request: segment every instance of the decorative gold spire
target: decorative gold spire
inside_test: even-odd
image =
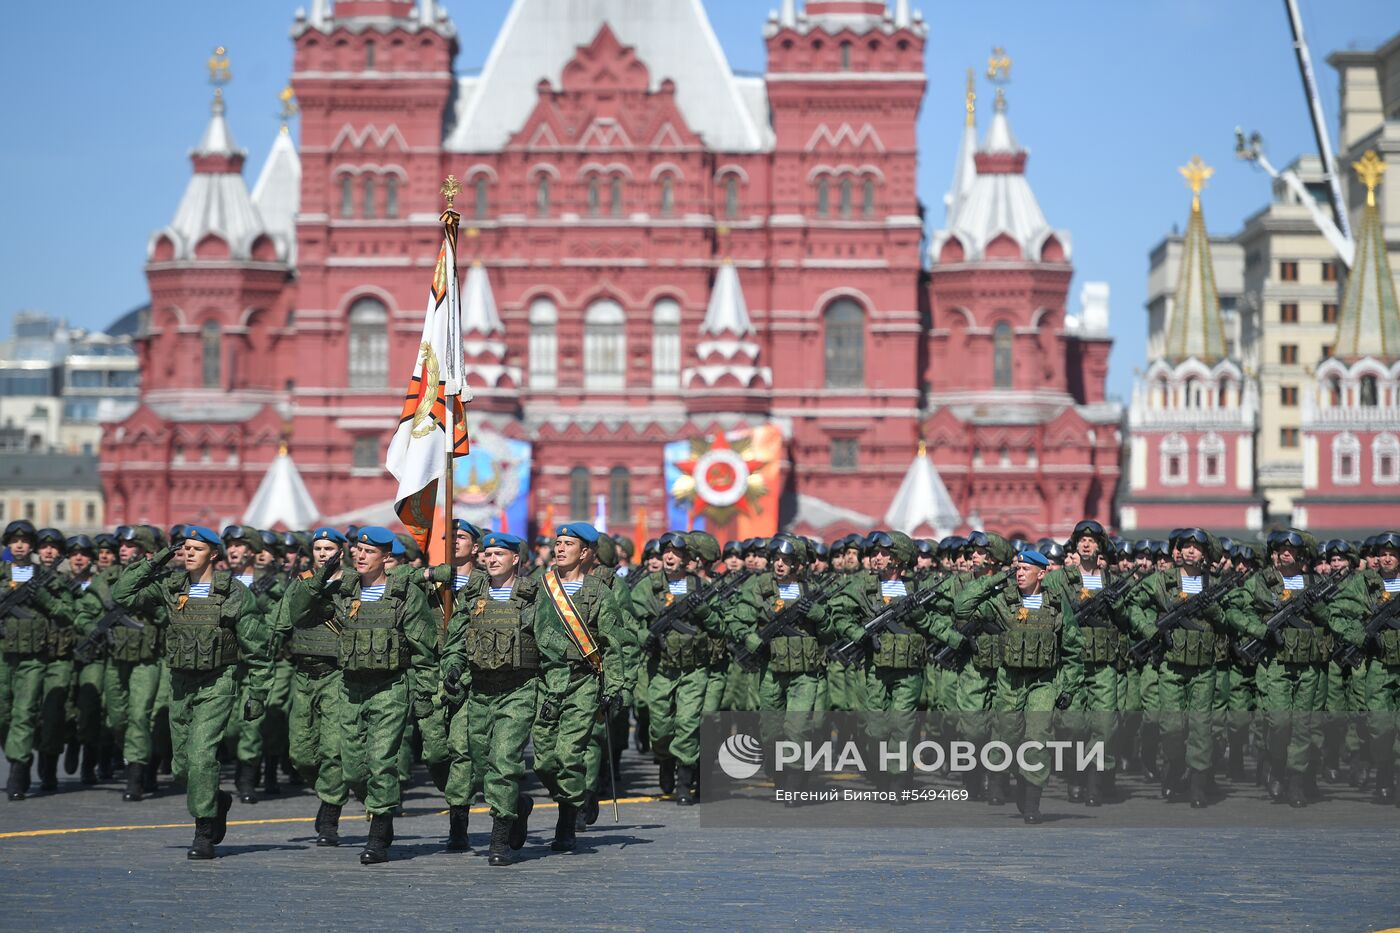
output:
[[[440,192],[447,202],[447,210],[453,210],[455,197],[463,190],[461,183],[454,174],[449,174],[440,188]]]
[[[989,57],[986,75],[989,80],[999,83],[1009,81],[1012,64],[1012,60],[1005,52],[1004,47],[994,47],[991,56]]]
[[[1188,185],[1193,194],[1192,211],[1200,212],[1200,194],[1206,183],[1213,175],[1214,169],[1206,165],[1197,154],[1187,165],[1177,169],[1186,180]]]
[[[1359,161],[1353,163],[1353,168],[1356,172],[1358,177],[1367,189],[1367,207],[1376,207],[1375,190],[1381,182],[1383,176],[1387,169],[1385,162],[1379,158],[1374,150],[1367,150]]]
[[[281,119],[281,131],[284,135],[289,132],[288,128],[289,120],[299,112],[299,108],[295,100],[295,91],[289,82],[278,95],[282,105],[279,115]]]
[[[975,87],[975,72],[973,68],[967,68],[967,75],[966,98],[966,125],[970,127],[975,125],[976,94]]]
[[[927,447],[925,439],[920,438],[917,447],[917,457],[923,457],[927,456]]]
[[[220,45],[214,51],[208,61],[209,79],[210,84],[214,86],[216,98],[222,96],[222,86],[232,80],[229,60],[224,46]]]

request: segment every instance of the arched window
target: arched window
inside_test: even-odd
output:
[[[674,210],[674,177],[668,173],[663,175],[660,180],[660,202],[659,211],[661,216],[670,217]]]
[[[1332,476],[1334,483],[1352,485],[1360,482],[1360,443],[1354,434],[1347,432],[1336,436],[1332,444]]]
[[[542,173],[538,178],[536,188],[536,212],[539,217],[548,217],[550,213],[550,177]]]
[[[1203,485],[1219,485],[1225,482],[1225,443],[1217,434],[1211,433],[1204,436],[1198,443],[1198,482]]]
[[[340,217],[345,218],[351,218],[354,214],[354,179],[348,175],[343,175],[340,180]]]
[[[384,305],[375,298],[359,298],[351,307],[348,316],[348,384],[350,388],[377,389],[387,387],[388,367],[388,331],[389,315]]]
[[[671,299],[663,299],[657,302],[653,310],[653,341],[652,356],[654,373],[653,382],[654,387],[660,389],[678,388],[680,384],[681,354],[680,328],[681,316],[679,304]]]
[[[1200,407],[1200,392],[1198,380],[1194,376],[1187,378],[1184,387],[1184,407],[1191,408],[1196,408]]]
[[[375,180],[373,176],[367,176],[363,179],[362,186],[362,206],[361,215],[363,219],[373,219],[375,216],[375,208],[374,204],[375,192]]]
[[[218,323],[211,320],[204,323],[201,329],[202,369],[202,385],[207,388],[221,388],[221,332]]]
[[[384,217],[392,219],[399,218],[399,180],[397,176],[390,174],[385,179],[385,204]]]
[[[613,217],[622,217],[624,208],[623,201],[624,182],[622,176],[613,176],[610,181],[610,212]]]
[[[1011,326],[1004,321],[997,324],[993,331],[994,369],[994,387],[999,388],[1011,388],[1013,380],[1013,334]]]
[[[1372,443],[1373,482],[1379,485],[1394,485],[1400,482],[1400,440],[1393,434],[1377,434]]]
[[[489,181],[486,176],[482,175],[476,178],[474,186],[474,215],[476,219],[483,220],[489,217]]]
[[[840,67],[842,71],[849,71],[851,68],[851,58],[852,44],[848,41],[844,41],[839,45],[840,53]]]
[[[1359,384],[1359,404],[1364,407],[1375,407],[1379,404],[1378,399],[1378,384],[1376,376],[1368,374],[1362,377]]]
[[[824,218],[829,216],[829,179],[825,176],[821,176],[817,182],[817,212],[818,216]]]
[[[1163,485],[1182,485],[1189,481],[1189,472],[1187,466],[1189,451],[1188,443],[1182,435],[1172,434],[1163,440],[1160,450],[1160,478]]]
[[[739,182],[737,176],[730,174],[725,178],[725,193],[724,216],[728,219],[735,219],[738,215]]]
[[[376,43],[372,40],[368,40],[365,45],[365,52],[366,70],[374,70],[376,66]]]
[[[859,387],[864,384],[864,312],[861,306],[852,299],[842,298],[832,303],[825,312],[825,385],[830,388],[844,388]]]
[[[597,216],[600,209],[600,179],[595,175],[588,178],[587,193],[587,211],[589,216]]]
[[[531,304],[529,310],[529,384],[532,388],[551,389],[557,385],[557,309],[553,301],[547,298],[537,298]]]
[[[601,300],[591,305],[585,313],[584,328],[584,387],[590,389],[622,389],[625,383],[625,315],[620,305],[610,300]]]
[[[840,201],[839,207],[840,211],[840,216],[844,219],[850,218],[852,214],[853,186],[851,179],[846,177],[841,180],[839,197]]]
[[[569,474],[569,507],[571,519],[587,521],[591,519],[590,506],[591,493],[589,472],[587,467],[579,465],[573,468]]]
[[[863,182],[862,203],[862,214],[865,219],[871,219],[875,216],[876,210],[876,184],[873,179],[868,178]]]
[[[616,466],[609,471],[608,492],[608,520],[610,527],[622,528],[631,520],[630,471],[624,466]]]

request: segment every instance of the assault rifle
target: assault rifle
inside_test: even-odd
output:
[[[1139,580],[1134,574],[1124,574],[1109,586],[1101,588],[1097,593],[1074,608],[1076,622],[1081,626],[1103,625],[1109,621],[1108,614],[1112,608]]]
[[[963,639],[961,648],[954,648],[951,644],[943,646],[934,656],[934,662],[946,670],[959,670],[972,650],[971,639],[980,633],[981,623],[975,618],[962,628],[953,627]],[[986,596],[990,596],[1002,589],[1015,578],[1015,566],[1008,568],[1000,575],[1000,579],[987,590]]]
[[[862,626],[862,636],[832,649],[829,656],[849,666],[857,665],[863,660],[865,653],[864,644],[866,640],[905,622],[918,612],[924,610],[938,595],[937,587],[928,587],[909,594],[881,609]]]
[[[772,619],[760,628],[756,634],[765,647],[776,637],[785,633],[795,632],[795,623],[806,614],[806,604],[826,599],[844,585],[840,578],[833,578],[815,585],[814,589],[777,612]],[[735,660],[744,671],[753,672],[759,669],[759,658],[742,643],[732,642],[729,646]]]
[[[1366,621],[1362,645],[1358,646],[1343,643],[1336,649],[1335,658],[1339,663],[1352,668],[1360,667],[1364,659],[1366,646],[1374,642],[1381,633],[1387,629],[1400,629],[1400,596],[1393,596],[1382,603]]]
[[[1129,650],[1130,657],[1142,664],[1151,660],[1156,643],[1167,633],[1176,628],[1185,628],[1197,631],[1206,631],[1207,627],[1195,622],[1192,617],[1199,614],[1207,607],[1213,605],[1226,593],[1237,586],[1244,576],[1236,571],[1231,571],[1219,577],[1199,593],[1191,595],[1158,617],[1156,631],[1151,635],[1134,643]]]
[[[1326,577],[1318,584],[1293,593],[1273,614],[1265,624],[1267,631],[1266,639],[1252,639],[1237,646],[1234,651],[1243,664],[1256,665],[1263,657],[1269,641],[1282,644],[1282,629],[1286,626],[1311,630],[1311,625],[1302,619],[1314,606],[1335,596],[1347,574],[1344,572]]]
[[[4,636],[4,621],[6,617],[15,615],[17,611],[25,609],[42,588],[56,575],[55,567],[37,566],[29,580],[0,597],[0,637]]]
[[[727,574],[720,583],[706,590],[688,594],[686,598],[677,601],[663,611],[649,627],[644,646],[649,651],[655,651],[668,631],[674,631],[680,634],[690,636],[698,634],[698,628],[684,620],[696,609],[720,598],[729,598],[753,572],[745,570],[735,574]],[[691,596],[700,596],[698,602],[691,601]]]
[[[118,625],[140,631],[145,628],[145,624],[133,618],[123,608],[114,605],[99,619],[93,632],[74,648],[74,658],[83,663],[89,663],[97,658],[100,649],[115,642],[113,631]]]

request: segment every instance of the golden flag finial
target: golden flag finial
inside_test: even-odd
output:
[[[1215,170],[1203,162],[1199,155],[1195,155],[1187,165],[1179,168],[1178,170],[1186,180],[1193,194],[1193,211],[1200,211],[1200,194],[1204,187],[1207,180],[1213,176]]]
[[[221,87],[232,79],[229,61],[225,46],[219,45],[208,60],[209,81],[215,88],[215,96],[221,96]]]
[[[975,111],[977,95],[975,89],[975,70],[972,68],[967,68],[967,79],[965,105],[966,109],[966,126],[975,126]]]
[[[994,48],[988,60],[988,66],[986,74],[988,79],[999,83],[1009,81],[1012,64],[1012,60],[1006,53],[1004,48],[999,46]]]
[[[447,210],[453,209],[455,197],[463,190],[461,183],[454,174],[449,174],[440,188],[440,192],[447,201]]]
[[[1380,159],[1374,150],[1367,150],[1359,161],[1354,162],[1352,166],[1360,180],[1367,187],[1367,207],[1375,207],[1375,189],[1380,185],[1382,177],[1387,170],[1387,164]]]
[[[283,133],[288,132],[288,121],[300,111],[295,99],[295,91],[289,82],[278,95],[282,105],[280,116],[282,123],[281,129]]]
[[[927,446],[926,441],[921,437],[918,442],[917,455],[919,457],[927,457]]]

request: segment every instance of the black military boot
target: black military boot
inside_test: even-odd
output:
[[[1005,771],[1000,772],[993,772],[988,775],[987,788],[987,803],[992,806],[1004,806],[1009,795],[1010,775]]]
[[[227,832],[227,816],[231,809],[233,801],[232,795],[228,791],[219,790],[216,794],[216,800],[217,812],[212,821],[213,829],[212,841],[216,845],[223,841]]]
[[[662,759],[659,763],[659,784],[662,795],[671,795],[675,792],[676,784],[676,760],[670,757]]]
[[[1360,788],[1366,780],[1367,768],[1360,751],[1353,751],[1348,758],[1348,782],[1351,787]]]
[[[207,860],[215,858],[215,843],[213,842],[214,822],[213,818],[196,818],[195,823],[195,833],[193,842],[187,853],[187,858],[191,860]]]
[[[522,849],[527,839],[528,827],[528,820],[534,806],[532,798],[522,794],[517,797],[517,816],[511,823],[510,831],[508,840],[509,848],[513,850]]]
[[[1267,785],[1269,795],[1273,801],[1278,802],[1285,800],[1286,796],[1286,789],[1285,782],[1288,777],[1286,766],[1285,750],[1280,750],[1279,754],[1269,753]]]
[[[241,760],[237,762],[235,776],[235,787],[239,795],[240,802],[247,804],[255,804],[259,801],[255,791],[256,782],[258,771],[257,762],[245,762]]]
[[[1076,804],[1083,802],[1085,794],[1085,787],[1087,782],[1085,776],[1081,774],[1071,775],[1068,781],[1067,794],[1067,799],[1069,803]]]
[[[316,846],[321,847],[338,847],[340,842],[338,831],[338,825],[341,814],[341,806],[322,802],[318,808],[317,819],[317,833]]]
[[[1395,783],[1394,764],[1393,760],[1384,760],[1376,767],[1375,778],[1375,787],[1373,793],[1373,801],[1382,804],[1389,804],[1395,802]]]
[[[1181,799],[1186,770],[1184,762],[1179,759],[1174,759],[1163,765],[1160,789],[1161,798],[1169,801]]]
[[[52,792],[58,790],[58,782],[57,773],[59,757],[56,753],[49,753],[39,752],[38,757],[38,768],[40,780],[40,789],[46,792]]]
[[[383,863],[389,861],[388,849],[392,842],[393,835],[392,826],[393,819],[392,815],[372,815],[368,837],[365,847],[359,856],[361,864],[366,865]]]
[[[650,749],[649,729],[650,721],[649,711],[642,707],[638,707],[636,714],[636,738],[635,742],[638,753],[646,754]]]
[[[493,817],[488,856],[488,865],[493,866],[508,866],[512,862],[509,843],[512,830],[512,820]]]
[[[1248,731],[1247,728],[1231,728],[1229,732],[1229,741],[1227,778],[1233,782],[1242,782],[1246,780],[1246,772],[1244,762],[1244,753]]]
[[[75,741],[69,741],[65,748],[63,762],[64,773],[70,776],[76,773],[80,763],[82,747]]]
[[[1040,809],[1040,804],[1043,791],[1042,787],[1027,781],[1022,781],[1021,795],[1022,799],[1020,806],[1024,822],[1030,825],[1036,825],[1042,823],[1043,819]]]
[[[1141,736],[1141,768],[1144,779],[1150,782],[1159,780],[1161,774],[1158,762],[1158,755],[1160,739],[1160,725],[1150,723],[1143,726]]]
[[[596,788],[586,793],[585,805],[582,812],[584,827],[594,825],[597,821],[601,812],[600,799],[600,791]]]
[[[447,851],[461,852],[470,851],[468,828],[470,807],[453,805],[449,809],[449,834],[446,844]]]
[[[1189,773],[1189,798],[1191,807],[1197,809],[1205,808],[1208,804],[1206,773],[1197,769],[1191,769]]]
[[[1325,728],[1322,752],[1322,770],[1325,780],[1331,783],[1338,783],[1341,779],[1340,754],[1346,726],[1343,721],[1338,729],[1338,723],[1329,723]]]
[[[431,781],[440,793],[445,793],[450,773],[450,761],[443,761],[435,763],[429,763],[427,766]]]
[[[159,791],[158,776],[158,766],[153,762],[145,765],[143,772],[143,789],[146,795],[151,796],[155,795]]]
[[[119,760],[120,756],[114,746],[105,739],[99,746],[97,762],[97,775],[100,781],[104,782],[112,780],[121,768],[123,763]]]
[[[1086,774],[1085,786],[1083,801],[1086,807],[1100,807],[1102,803],[1103,793],[1102,789],[1104,773],[1092,767]]]
[[[570,852],[575,850],[576,846],[575,815],[576,809],[573,805],[560,802],[554,838],[551,844],[551,850],[558,852]]]
[[[80,782],[84,785],[90,786],[96,784],[98,780],[97,767],[99,753],[97,744],[88,743],[83,745],[81,753],[80,776]]]
[[[263,792],[268,795],[280,795],[281,791],[278,769],[278,758],[269,755],[264,757],[263,768]]]
[[[145,765],[138,762],[129,762],[126,766],[126,788],[123,794],[123,800],[129,802],[140,802],[144,797],[143,790]]]
[[[10,801],[20,801],[25,799],[30,785],[30,762],[12,762],[7,782],[7,796]]]
[[[1318,786],[1315,771],[1311,768],[1303,773],[1303,785],[1306,798],[1311,802],[1323,801],[1324,797]]]
[[[694,767],[687,765],[679,765],[677,769],[676,782],[676,803],[680,806],[691,806],[695,802],[692,793],[692,786]]]
[[[1292,772],[1288,774],[1287,789],[1287,800],[1290,807],[1297,808],[1305,808],[1308,804],[1303,773]]]
[[[1114,802],[1118,799],[1118,795],[1116,787],[1116,776],[1119,772],[1119,768],[1111,768],[1102,775],[1101,798],[1102,802]]]

